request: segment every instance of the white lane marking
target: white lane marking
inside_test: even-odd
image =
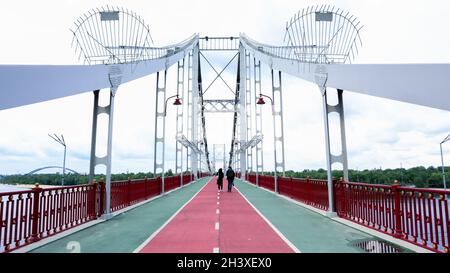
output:
[[[133,251],[133,253],[137,253],[141,251],[160,231],[166,226],[168,225],[171,220],[176,217],[183,208],[189,203],[208,185],[209,181],[207,182],[206,182],[204,186],[202,186],[200,190],[190,199],[181,207],[165,222],[162,226],[158,229],[146,240],[138,247]]]
[[[217,198],[219,201],[220,197],[220,196],[218,196]]]
[[[221,202],[217,202],[217,205],[221,204],[219,203]]]
[[[268,224],[281,238],[287,245],[297,253],[301,253],[301,251],[291,242],[269,221],[251,202],[235,187],[235,188],[237,191],[247,202]]]
[[[213,248],[213,253],[219,253],[219,248],[217,247],[215,248]]]
[[[219,222],[216,222],[215,225],[215,230],[219,230]]]
[[[219,214],[220,210],[219,212],[219,209],[216,209],[216,214]]]

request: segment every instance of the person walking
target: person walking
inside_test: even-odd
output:
[[[232,166],[229,166],[227,171],[226,173],[228,184],[228,192],[232,192],[232,188],[234,185],[234,183],[235,173],[231,167]]]
[[[222,191],[223,187],[223,182],[224,174],[222,168],[220,168],[218,172],[217,184],[218,186],[218,191]]]

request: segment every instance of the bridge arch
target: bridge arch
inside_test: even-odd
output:
[[[34,170],[33,170],[26,174],[27,175],[31,175],[36,173],[42,170],[49,169],[63,169],[63,167],[57,166],[46,166],[44,167],[38,168]],[[80,174],[80,173],[72,169],[66,167],[65,169],[75,174]]]

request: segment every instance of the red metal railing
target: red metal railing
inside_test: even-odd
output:
[[[391,186],[383,185],[374,185],[362,183],[340,183],[335,187],[336,199],[336,208],[337,214],[341,217],[352,221],[378,230],[388,234],[395,234],[396,229],[395,208],[395,199],[394,192]]]
[[[161,182],[161,177],[156,177],[158,178],[133,180],[130,179],[126,181],[118,181],[111,183],[111,201],[110,206],[112,212],[116,211],[158,195],[161,193],[162,189]]]
[[[259,186],[262,187],[263,187],[272,191],[276,190],[275,189],[275,186],[274,179],[272,176],[260,175],[258,176]]]
[[[253,184],[255,185],[257,184],[256,181],[257,183],[256,179],[257,181],[257,176],[252,174],[248,174],[247,177],[247,181],[248,181]],[[260,176],[259,174],[258,177]]]
[[[400,197],[401,229],[403,238],[412,242],[436,251],[449,252],[450,228],[449,210],[450,202],[450,191],[434,189],[416,189],[400,187],[398,189]]]
[[[298,178],[278,177],[278,190],[280,194],[284,195],[296,200],[312,206],[323,210],[327,210],[329,206],[328,201],[327,180],[308,179],[310,178],[302,179]]]
[[[0,193],[0,252],[8,252],[95,219],[103,214],[105,209],[105,182],[100,182],[87,185],[59,187],[45,189],[37,187],[30,190]],[[111,211],[116,211],[150,198],[162,194],[161,177],[149,179],[119,181],[111,183]],[[165,192],[181,186],[181,177],[179,176],[165,177]],[[193,179],[193,175],[185,174],[182,179],[184,184],[190,183]]]
[[[44,189],[37,187],[31,190],[12,192],[0,193],[0,252],[8,252],[23,246],[58,233],[96,218],[95,205],[95,194],[97,185],[83,185],[79,186],[61,187]]]
[[[111,211],[116,211],[158,195],[162,193],[162,178],[160,177],[149,179],[132,180],[122,181],[118,181],[111,184]],[[164,191],[167,192],[177,188],[181,186],[181,179],[183,180],[183,184],[188,184],[193,180],[193,176],[189,174],[184,174],[182,178],[179,175],[175,176],[164,177]]]
[[[199,171],[198,176],[200,178],[206,177],[211,175],[210,174],[205,172],[201,172],[201,174]]]
[[[336,185],[336,201],[337,213],[341,217],[404,240],[437,252],[449,252],[450,224],[449,216],[450,196],[450,191],[446,191],[437,189],[424,189],[404,187],[397,185],[388,186],[384,185],[374,185],[359,183],[353,183],[345,182]]]
[[[371,184],[333,181],[335,189],[335,205],[338,216],[420,246],[436,252],[449,252],[450,224],[450,190],[428,189],[411,188],[398,185],[379,185]],[[278,193],[323,210],[329,210],[327,180],[306,179],[278,177]],[[259,185],[274,191],[274,176],[259,176]],[[256,175],[251,174],[246,177],[252,183],[256,184]]]
[[[183,185],[184,185],[188,184],[194,180],[193,175],[191,174],[183,174]]]

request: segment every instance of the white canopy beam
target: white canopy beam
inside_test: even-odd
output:
[[[450,75],[450,64],[327,64],[305,63],[295,60],[279,57],[273,54],[268,53],[263,45],[256,42],[252,41],[243,34],[240,38],[243,46],[248,50],[254,54],[255,58],[268,65],[272,68],[316,84],[322,85],[325,79],[325,86],[348,91],[429,107],[444,110],[450,110],[450,89],[448,86],[448,75]]]
[[[101,89],[110,88],[109,74],[112,66],[121,71],[122,77],[122,84],[157,72],[165,70],[185,57],[192,49],[194,44],[198,43],[198,36],[196,35],[189,40],[173,46],[175,50],[165,57],[138,62],[106,65],[0,65],[0,110],[56,99]]]

